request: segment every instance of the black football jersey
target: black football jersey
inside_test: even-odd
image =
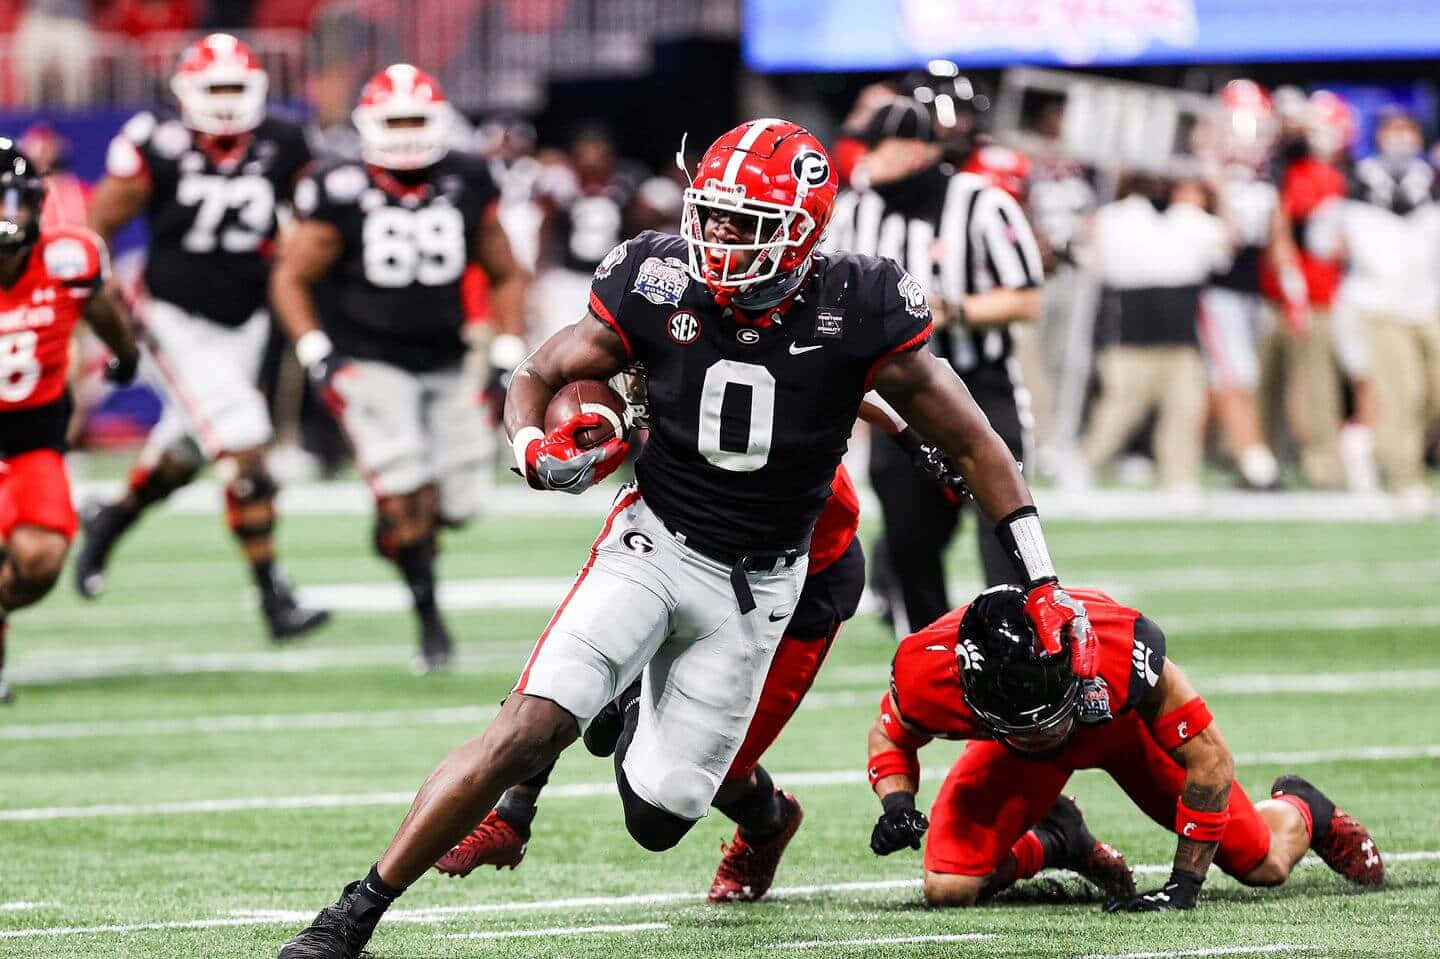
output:
[[[635,232],[629,212],[635,194],[644,177],[643,171],[626,162],[603,187],[591,187],[579,190],[577,194],[557,206],[551,216],[551,247],[547,252],[547,259],[569,270],[584,273],[592,272],[611,249]]]
[[[343,161],[320,168],[296,189],[297,215],[333,224],[342,235],[344,251],[316,293],[323,324],[339,353],[357,358],[383,361],[418,373],[459,365],[465,349],[462,337],[465,314],[461,293],[461,277],[472,258],[480,222],[499,194],[484,160],[453,150],[426,171],[424,181],[406,187],[359,162]]]
[[[595,272],[589,306],[596,317],[616,330],[647,376],[650,436],[635,466],[643,498],[666,525],[697,549],[725,558],[794,547],[805,542],[829,492],[829,484],[844,453],[864,393],[879,362],[895,352],[920,348],[930,336],[932,319],[920,284],[888,259],[844,253],[815,256],[811,277],[785,310],[769,310],[754,323],[718,306],[703,284],[692,281],[685,270],[686,246],[680,237],[647,231],[610,251]]]
[[[109,167],[113,173],[130,176],[137,151],[152,188],[146,213],[150,238],[144,277],[150,295],[226,326],[240,325],[265,303],[269,269],[277,226],[277,208],[290,199],[297,177],[312,159],[301,125],[279,117],[267,116],[253,132],[246,154],[222,168],[196,144],[196,136],[176,119],[159,119],[149,113],[140,113],[127,122],[111,148]]]

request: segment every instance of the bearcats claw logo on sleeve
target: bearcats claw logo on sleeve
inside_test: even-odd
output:
[[[595,269],[594,274],[594,279],[599,280],[607,279],[618,265],[625,259],[629,243],[621,243],[609,251]]]
[[[907,272],[902,270],[901,278],[897,285],[898,290],[906,305],[906,312],[919,319],[930,313],[924,290],[919,281]]]

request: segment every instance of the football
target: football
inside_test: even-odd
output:
[[[581,449],[588,449],[606,442],[613,437],[624,436],[627,409],[625,401],[608,383],[596,380],[581,380],[567,384],[555,394],[546,410],[545,427],[547,432],[580,413],[597,413],[603,420],[598,426],[577,431],[576,440]]]

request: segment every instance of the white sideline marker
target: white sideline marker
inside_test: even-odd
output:
[[[1079,959],[1178,959],[1178,957],[1199,957],[1300,952],[1315,952],[1321,947],[1289,944],[1274,944],[1261,946],[1216,947],[1178,951],[1160,951],[1112,954],[1096,954],[1079,957]]]
[[[437,938],[446,939],[477,940],[494,940],[518,938],[541,938],[562,937],[597,934],[621,934],[648,931],[667,930],[671,928],[670,923],[654,922],[650,923],[620,924],[497,931],[481,931],[462,933],[437,934]]]
[[[974,933],[920,935],[895,937],[864,938],[843,940],[816,940],[775,943],[769,948],[792,950],[800,950],[857,946],[897,945],[933,943],[951,943],[987,940],[997,938],[997,933]]]

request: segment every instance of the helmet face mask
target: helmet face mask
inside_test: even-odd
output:
[[[437,162],[448,152],[451,133],[451,109],[436,81],[426,73],[408,64],[395,64],[375,75],[367,84],[351,117],[361,137],[362,155],[366,162],[386,170],[401,171],[424,169]]]
[[[688,248],[687,272],[726,303],[735,296],[791,274],[805,264],[828,223],[838,186],[832,164],[820,143],[803,128],[783,120],[768,118],[747,122],[724,135],[707,150],[682,197],[680,233]]]
[[[218,136],[238,135],[254,129],[264,120],[269,79],[249,49],[234,37],[227,34],[211,34],[189,48],[171,82],[171,88],[181,107],[182,121],[187,128],[200,133]]]

